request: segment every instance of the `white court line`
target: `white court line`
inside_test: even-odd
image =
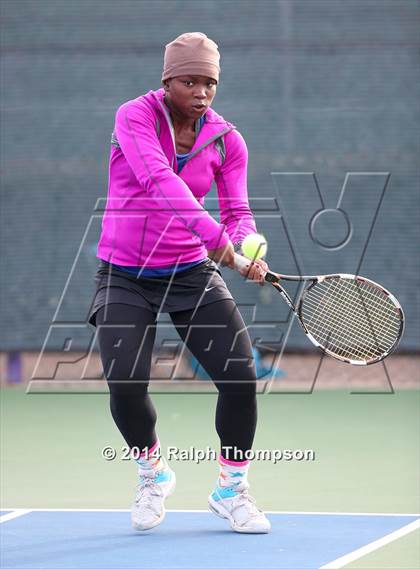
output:
[[[339,569],[356,560],[400,538],[420,528],[420,520],[416,520],[399,529],[352,552],[334,560],[319,568],[321,569]]]
[[[31,512],[33,510],[27,509],[13,509],[13,511],[6,514],[1,515],[0,518],[0,523],[3,523],[16,518],[22,516]],[[6,509],[10,509],[8,508],[3,508]]]
[[[342,512],[292,511],[281,511],[265,510],[265,513],[271,514],[292,515],[304,515],[347,516],[376,516],[399,517],[413,517],[420,516],[420,513],[382,513],[360,512]],[[130,509],[118,509],[96,508],[32,508],[29,510],[21,510],[26,513],[31,511],[38,512],[92,512],[130,512]],[[166,512],[183,513],[211,513],[209,509],[167,509]],[[20,510],[17,508],[13,508],[3,507],[4,510]]]
[[[398,517],[413,517],[420,516],[420,513],[382,513],[360,512],[332,512],[302,511],[282,511],[264,510],[265,513],[269,514],[292,515],[310,515],[341,516],[375,516]],[[186,513],[190,512],[195,513],[209,513],[210,509],[204,510],[173,509],[167,509],[166,512],[175,512]],[[129,510],[123,510],[126,511],[131,511]]]
[[[360,558],[404,536],[420,528],[420,520],[416,520],[403,527],[346,555],[336,559],[319,568],[322,569],[340,569],[351,562]],[[5,515],[0,516],[0,524],[32,512],[122,512],[126,513],[132,511],[128,509],[95,509],[73,508],[36,508],[30,509],[2,508],[5,510],[14,510]],[[387,516],[408,517],[417,516],[420,514],[373,513],[333,512],[312,512],[290,511],[265,511],[270,514],[297,515],[325,515],[348,516]],[[210,510],[184,510],[174,509],[166,511],[177,513],[210,513]]]
[[[266,513],[276,514],[293,515],[310,515],[341,516],[377,516],[406,517],[411,517],[420,516],[420,513],[392,513],[358,512],[326,512],[324,511],[320,512],[314,511],[310,512],[306,511],[275,511],[265,510]]]

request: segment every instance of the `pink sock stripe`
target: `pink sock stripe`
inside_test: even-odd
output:
[[[147,453],[150,458],[150,456],[160,445],[159,437],[156,442],[152,445],[154,446],[149,447],[148,453],[145,451],[141,453],[140,452],[139,458],[145,457]]]
[[[219,461],[221,464],[230,466],[243,467],[249,465],[250,461],[248,460],[243,461],[239,462],[240,461],[235,461],[229,460],[225,458],[221,455],[219,455]]]

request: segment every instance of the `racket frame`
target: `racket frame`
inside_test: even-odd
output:
[[[353,365],[365,366],[380,362],[394,351],[397,347],[403,334],[405,325],[405,318],[403,310],[399,302],[393,294],[381,285],[365,277],[343,273],[330,274],[317,276],[313,275],[302,276],[277,274],[270,271],[265,272],[265,280],[274,286],[297,317],[300,324],[304,332],[313,345],[337,360]],[[386,351],[380,355],[368,360],[356,360],[340,356],[319,343],[312,335],[306,327],[303,321],[302,308],[306,296],[309,292],[316,284],[329,279],[350,279],[362,283],[367,283],[381,290],[392,302],[399,313],[400,319],[400,328],[396,339],[392,346]],[[290,296],[280,284],[281,280],[300,282],[307,282],[312,281],[310,285],[305,287],[296,306]],[[243,257],[239,259],[242,256],[235,254],[235,264],[238,269],[247,268],[252,261]]]

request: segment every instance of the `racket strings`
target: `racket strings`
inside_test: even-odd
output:
[[[364,359],[367,357],[375,355],[378,349],[382,354],[382,346],[379,345],[377,333],[366,309],[366,303],[363,298],[360,298],[359,303],[365,311],[362,315],[359,310],[354,311],[353,307],[349,303],[348,296],[342,294],[342,290],[334,290],[335,296],[328,295],[328,305],[325,303],[324,309],[331,311],[333,307],[331,303],[332,299],[340,301],[342,309],[347,310],[352,308],[352,327],[347,327],[342,335],[341,342],[337,343],[334,340],[335,331],[331,329],[326,338],[324,330],[318,328],[318,332],[322,332],[322,341],[329,344],[328,348],[338,349],[341,355],[345,355],[342,351],[350,346],[356,353],[356,355]],[[335,307],[335,315],[331,324],[336,327],[342,319],[342,314],[337,314]],[[357,345],[354,344],[354,335],[357,331]],[[364,330],[364,334],[360,334],[362,326]],[[377,305],[377,302],[372,303]]]
[[[324,298],[323,307],[318,306],[316,318],[312,318],[311,324],[315,325],[315,321],[320,315],[320,308],[328,314],[334,312],[334,316],[329,323],[329,329],[327,334],[324,328],[319,326],[319,322],[312,328],[312,333],[318,332],[318,339],[331,350],[335,350],[345,357],[346,355],[346,349],[351,348],[357,357],[365,359],[375,355],[379,348],[380,354],[383,346],[379,346],[378,338],[372,323],[369,319],[363,298],[359,299],[359,303],[365,310],[364,314],[349,305],[348,294],[343,295],[343,290],[339,289],[335,286],[334,295],[329,294]],[[342,322],[343,314],[337,313],[337,308],[334,304],[338,299],[342,309],[348,313],[349,307],[352,311],[352,326],[348,326],[349,322],[347,320],[345,329],[341,331],[341,336],[337,342],[337,326],[342,327]],[[360,334],[363,327],[364,333]]]
[[[312,301],[308,299],[307,304],[311,306],[316,311],[320,306],[319,302],[323,300],[321,296],[315,292],[313,296],[316,297],[317,302]],[[382,331],[382,334],[385,339],[387,338],[391,341],[394,337],[394,334],[388,328],[384,327]],[[357,313],[353,314],[353,318],[356,323],[356,321],[361,325],[365,324],[366,311],[363,320]],[[339,319],[340,315],[336,313],[333,313],[332,319],[336,325],[340,321]],[[382,305],[376,302],[371,300],[371,305],[374,306],[381,307]],[[383,318],[383,325],[387,324],[387,320]],[[324,306],[324,309],[331,309],[331,307]],[[345,298],[341,298],[344,302],[348,299]],[[399,329],[399,319],[397,322],[398,327],[397,330]],[[392,305],[393,311],[395,311],[394,305]],[[362,304],[364,299],[361,299]],[[343,308],[347,308],[344,305]]]
[[[383,349],[379,346],[377,342],[370,344],[368,339],[364,338],[364,344],[354,344],[355,340],[348,334],[344,334],[339,339],[334,331],[330,330],[326,333],[325,331],[318,328],[313,328],[311,331],[312,335],[316,337],[317,341],[327,349],[344,358],[352,360],[357,359],[367,361],[373,357],[383,354]],[[363,338],[358,337],[357,341],[362,342]]]
[[[307,330],[320,345],[337,355],[346,359],[367,361],[388,352],[398,339],[401,325],[401,314],[391,298],[380,289],[372,284],[354,279],[337,278],[326,279],[316,284],[305,292],[301,309],[301,318]]]
[[[366,318],[369,317],[368,313],[366,311],[366,306],[362,295],[359,297],[364,309],[365,309],[361,317],[360,311],[354,312],[352,316],[354,321],[364,325],[366,322]],[[349,306],[353,308],[353,303],[349,301],[348,296],[344,296],[338,291],[339,295],[336,297],[339,302],[342,303],[342,309],[346,310]],[[377,302],[377,298],[376,300],[373,295],[369,300],[371,305],[375,308],[382,308],[382,304]],[[366,292],[369,296],[369,291],[364,291],[364,295],[366,298]],[[330,296],[330,299],[335,299],[335,296]],[[394,308],[392,304],[392,312],[394,312]],[[337,291],[333,292],[337,295]],[[360,293],[359,289],[357,293]]]
[[[365,341],[364,350],[354,344],[354,338],[351,330],[341,330],[341,335],[337,338],[337,326],[341,326],[342,323],[340,315],[336,314],[334,317],[329,319],[329,328],[325,329],[325,324],[313,319],[307,327],[311,333],[317,340],[322,345],[337,354],[344,357],[348,357],[349,346],[351,348],[353,353],[360,357],[360,359],[367,359],[366,347],[368,343]],[[327,306],[326,310],[332,310],[332,306]],[[318,304],[315,308],[319,308]],[[360,336],[358,338],[360,341]]]

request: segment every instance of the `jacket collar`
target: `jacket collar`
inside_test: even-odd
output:
[[[206,119],[196,140],[191,151],[190,158],[220,137],[237,128],[236,126],[226,120],[212,109],[210,107],[206,112]],[[162,118],[168,126],[173,143],[173,152],[175,157],[175,135],[171,119],[167,108],[163,101],[164,93],[164,89],[162,88],[156,91],[151,90],[142,97],[149,103]],[[174,156],[172,161],[175,162]]]

